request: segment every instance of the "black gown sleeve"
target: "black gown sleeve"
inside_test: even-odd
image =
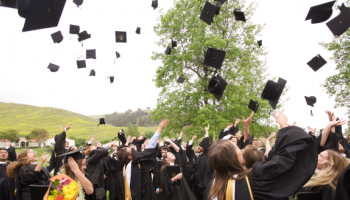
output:
[[[124,132],[123,134],[119,134],[118,132],[118,138],[122,143],[124,146],[126,142],[126,138]]]
[[[309,130],[308,134],[315,140],[316,140],[316,136],[314,135],[312,135],[312,134]]]
[[[178,139],[173,142],[176,144],[180,149],[181,147],[181,143],[182,139]]]
[[[101,161],[104,157],[108,156],[108,151],[107,149],[102,147],[98,147],[98,148],[90,152],[88,159],[88,162],[97,162]]]
[[[325,145],[323,146],[320,145],[323,132],[321,131],[320,135],[316,140],[318,150],[318,154],[319,153],[328,149],[332,149],[336,151],[339,151],[338,136],[334,133],[331,130],[327,138]]]
[[[191,161],[195,156],[194,150],[192,149],[193,145],[194,144],[191,145],[187,144],[186,149],[186,154],[189,160]]]
[[[8,161],[11,161],[12,162],[16,160],[16,152],[14,147],[10,146],[8,150],[7,148],[8,156]]]

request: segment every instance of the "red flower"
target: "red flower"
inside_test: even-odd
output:
[[[62,194],[61,194],[57,196],[56,200],[64,200],[64,198]]]

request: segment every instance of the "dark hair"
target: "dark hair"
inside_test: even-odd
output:
[[[216,196],[218,200],[223,200],[225,196],[226,192],[227,185],[229,178],[233,178],[235,180],[240,180],[244,178],[251,170],[244,169],[237,156],[236,152],[236,148],[234,143],[228,140],[219,140],[218,142],[212,145],[209,149],[208,156],[210,165],[214,168],[213,178],[215,180],[211,187],[209,192],[208,199],[212,199]],[[237,178],[232,177],[237,174]]]
[[[252,145],[248,145],[244,148],[243,155],[243,159],[245,160],[244,164],[246,168],[251,169],[255,162],[263,162],[264,158],[264,157],[262,153],[256,146]]]
[[[168,151],[166,152],[171,152],[170,147],[166,146],[164,146],[160,148],[160,152],[162,152],[164,150]]]
[[[127,151],[127,147],[124,147],[120,149],[118,153],[118,160],[122,163],[126,165],[130,162],[130,159],[127,157],[131,154]]]

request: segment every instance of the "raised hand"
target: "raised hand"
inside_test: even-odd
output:
[[[280,113],[276,114],[277,113],[273,113],[273,115],[275,118],[276,123],[278,123],[281,129],[287,127],[288,127],[288,122],[287,124],[288,119],[287,118],[284,114],[284,110],[286,109],[283,108]]]
[[[192,138],[192,141],[194,141],[197,137],[195,134]]]
[[[183,131],[180,131],[180,133],[179,137],[182,138],[183,134]]]
[[[333,118],[335,118],[334,114],[335,113],[328,110],[327,111],[326,109],[325,114],[326,112],[329,118],[329,121],[333,121]]]
[[[161,122],[160,121],[159,128],[161,128],[163,130],[168,124],[168,120],[164,118]]]
[[[91,142],[93,142],[95,138],[94,139],[94,135],[92,135],[90,139]]]
[[[288,124],[288,126],[295,126],[296,124],[296,122],[292,122],[294,123],[291,125]]]
[[[235,121],[235,126],[237,126],[240,121],[240,119],[236,118]]]
[[[171,143],[170,142],[172,141],[168,138],[170,137],[164,137],[164,141],[167,142]]]
[[[252,120],[254,113],[253,111],[250,116],[246,119],[242,116],[243,125],[245,126],[249,126],[252,121]]]
[[[72,127],[71,123],[67,128],[66,126],[66,130],[70,129]]]
[[[205,127],[205,131],[208,132],[209,130],[210,124],[209,126],[209,123],[207,127]]]
[[[343,119],[338,120],[338,121],[334,118],[333,120],[328,123],[328,126],[332,127],[339,126],[346,124],[348,121],[342,118]]]
[[[43,163],[48,159],[50,155],[45,152],[44,152],[41,157],[40,160],[41,163]]]
[[[312,135],[314,135],[316,131],[316,126],[313,130],[310,126],[307,126],[308,130],[310,131]]]
[[[271,135],[266,139],[269,141],[270,141],[276,136],[276,132],[272,132]]]
[[[230,122],[229,125],[227,127],[228,130],[232,128],[233,126],[232,122],[231,124]]]
[[[5,146],[8,147],[10,146],[10,142],[6,139],[5,140]]]
[[[75,160],[71,157],[68,157],[68,164],[70,168],[73,172],[74,173],[78,172],[78,170],[80,170],[78,165]]]

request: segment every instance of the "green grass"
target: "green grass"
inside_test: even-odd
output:
[[[30,148],[31,150],[36,151],[37,151],[37,162],[39,162],[41,155],[45,152],[51,155],[51,150],[48,148]],[[20,153],[24,151],[25,149],[20,148],[16,148],[16,153]],[[45,167],[49,165],[48,162],[46,162],[42,165]]]
[[[10,103],[0,103],[0,131],[3,131],[7,129],[13,129],[18,130],[21,135],[28,135],[32,129],[39,128],[46,129],[52,137],[62,132],[62,125],[66,125],[72,124],[72,128],[67,133],[67,137],[73,136],[83,138],[89,140],[91,135],[95,135],[95,141],[100,141],[106,139],[110,139],[117,136],[118,131],[122,128],[126,131],[126,127],[116,127],[109,125],[103,125],[97,126],[98,122],[96,119],[76,113],[61,109],[46,107],[39,107],[27,105]],[[139,132],[155,131],[158,127],[139,127]]]

